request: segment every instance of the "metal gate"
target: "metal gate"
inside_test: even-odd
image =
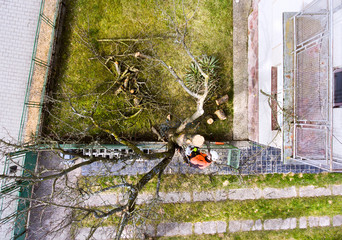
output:
[[[294,90],[294,157],[305,158],[316,160],[328,160],[330,156],[331,122],[331,94],[330,90],[331,86],[330,75],[329,76],[331,63],[329,55],[331,41],[331,27],[329,5],[329,0],[320,0],[315,2],[294,17]]]
[[[284,110],[283,143],[282,152],[284,161],[291,160],[298,160],[305,163],[320,167],[329,171],[340,170],[341,166],[333,159],[333,87],[333,53],[332,49],[333,29],[333,14],[342,8],[342,0],[316,0],[298,13],[284,13],[283,23],[284,41]]]

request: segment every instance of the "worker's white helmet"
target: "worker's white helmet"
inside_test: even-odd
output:
[[[217,152],[215,151],[210,151],[211,156],[211,160],[213,161],[217,161],[219,158],[219,156]]]

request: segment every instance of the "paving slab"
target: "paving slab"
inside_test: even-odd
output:
[[[127,225],[124,229],[122,233],[121,238],[125,239],[126,238],[134,238],[138,235],[137,234],[133,226],[131,225]],[[104,235],[102,238],[98,237],[97,239],[96,237],[96,240],[99,239],[104,239],[102,240],[111,239],[106,237]]]
[[[217,190],[215,194],[215,201],[224,201],[228,199],[228,192],[224,190]]]
[[[218,221],[216,222],[217,228],[217,233],[225,233],[227,230],[227,223],[224,221]]]
[[[159,194],[162,199],[164,203],[176,203],[180,202],[180,194],[178,192],[174,192],[164,193],[162,192]]]
[[[330,226],[330,217],[328,216],[321,216],[323,217],[319,217],[319,226],[321,227]]]
[[[284,230],[291,229],[295,229],[297,226],[297,219],[295,218],[286,218],[288,219],[284,219],[280,229]]]
[[[179,223],[178,230],[179,228],[179,232],[178,234],[183,236],[187,235],[191,235],[192,233],[193,224],[191,223]]]
[[[337,215],[333,217],[333,226],[342,226],[342,215]]]
[[[342,195],[342,185],[333,185],[332,187],[333,195]]]
[[[150,203],[154,197],[154,195],[152,194],[144,193],[140,193],[137,198],[136,203],[136,204],[141,205],[139,204]]]
[[[193,200],[194,202],[199,201],[214,201],[215,199],[215,194],[217,193],[213,192],[193,192]]]
[[[262,197],[262,190],[257,188],[252,189],[248,189],[233,189],[229,190],[228,194],[228,198],[232,200],[241,200],[254,199],[258,199]]]
[[[100,199],[100,203],[101,201],[105,204],[110,205],[114,205],[118,203],[117,195],[113,193],[104,193],[106,194],[101,194],[97,197]]]
[[[182,202],[191,202],[191,193],[187,192],[180,192],[179,195],[179,201]]]
[[[302,197],[312,197],[323,196],[327,196],[331,195],[331,189],[329,188],[318,187],[312,186],[304,186],[299,188],[299,196]]]
[[[195,234],[213,234],[217,233],[217,223],[214,221],[210,221],[206,222],[199,222],[195,223],[195,228],[194,230]]]
[[[151,236],[151,237],[156,235],[156,226],[154,225],[150,225],[150,224],[146,226],[142,229],[141,228],[141,232],[143,236],[142,238],[145,239],[146,236]]]
[[[117,195],[118,201],[119,204],[122,205],[126,205],[128,202],[128,194],[121,194],[121,193]]]
[[[251,230],[254,231],[258,231],[262,230],[262,223],[260,219],[258,220],[256,220],[254,225]]]
[[[300,229],[304,229],[307,228],[307,218],[305,217],[301,217],[299,220],[299,227]]]
[[[207,221],[209,222],[202,222],[202,229],[204,234],[214,234],[218,231],[217,230],[216,222],[212,221]]]
[[[200,222],[196,222],[194,225],[194,233],[199,235],[203,234],[202,223]]]
[[[106,239],[113,239],[115,237],[116,233],[116,227],[112,226],[110,227],[102,227],[98,228],[96,232],[95,232],[93,236],[95,240]],[[130,227],[128,226],[127,226],[128,228]]]
[[[252,228],[254,224],[254,221],[252,220],[244,220],[240,221],[241,223],[241,229],[239,230],[244,231],[251,231]]]
[[[172,223],[162,223],[157,226],[157,235],[158,237],[163,236],[174,236],[178,235],[179,229],[179,224],[174,222]]]
[[[282,188],[284,189],[274,188],[267,188],[263,189],[263,194],[264,198],[269,199],[287,198],[292,198],[297,196],[296,187],[292,186],[294,187]]]
[[[309,228],[310,227],[318,227],[319,225],[319,221],[320,221],[319,217],[315,217],[312,216],[308,217]]]
[[[158,237],[163,236],[168,236],[187,235],[191,235],[192,233],[193,224],[191,223],[181,223],[173,222],[171,223],[162,223],[157,226],[157,235]]]
[[[116,232],[116,228],[114,227],[101,227],[97,229],[96,230],[93,235],[90,239],[93,240],[112,239],[115,237]],[[78,232],[75,237],[75,240],[86,240],[89,235],[91,229],[89,228],[80,228],[82,229],[78,229]]]
[[[83,240],[87,239],[87,235],[88,236],[90,232],[90,228],[80,228],[82,229],[78,229],[78,232],[75,237],[75,240]]]
[[[264,230],[280,230],[282,226],[283,222],[283,219],[279,219],[281,218],[277,219],[269,219],[264,221]]]
[[[241,227],[241,221],[229,221],[229,232],[236,232],[240,231]]]

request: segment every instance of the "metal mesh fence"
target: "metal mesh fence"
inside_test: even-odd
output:
[[[301,15],[297,17],[296,18],[296,44],[298,45],[313,38],[314,37],[322,33],[327,29],[328,23],[328,17],[325,13],[321,15]]]
[[[329,94],[328,90],[329,64],[329,58],[328,54],[329,50],[329,40],[326,36],[313,46],[304,50],[297,54],[297,63],[296,86],[296,101],[295,105],[296,109],[296,116],[298,121],[304,120],[307,121],[328,121],[328,106]]]
[[[307,6],[301,12],[295,13],[287,13],[283,15],[284,47],[284,110],[284,118],[282,156],[282,160],[292,159],[307,164],[331,171],[342,171],[342,164],[338,163],[339,159],[334,156],[336,149],[334,144],[337,121],[332,122],[335,116],[333,109],[334,80],[333,71],[336,64],[333,53],[338,52],[336,37],[333,30],[339,29],[338,23],[342,9],[342,0],[317,0]]]
[[[327,160],[329,150],[328,141],[329,112],[330,105],[329,102],[330,97],[329,88],[329,71],[330,67],[329,48],[330,32],[329,5],[327,0],[318,0],[306,8],[299,14],[295,18],[295,50],[294,48],[295,56],[295,99],[294,103],[295,115],[295,156],[313,160]]]
[[[316,159],[325,159],[326,157],[327,145],[327,129],[307,128],[297,127],[296,130],[297,142],[296,140],[297,146],[297,156],[300,157],[308,158],[313,160]]]

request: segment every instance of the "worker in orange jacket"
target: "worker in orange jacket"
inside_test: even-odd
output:
[[[187,163],[191,164],[189,165],[196,168],[203,169],[209,166],[212,162],[210,155],[208,155],[199,151],[200,150],[196,147],[194,147],[192,148],[188,147],[186,150],[186,153],[188,161]]]

